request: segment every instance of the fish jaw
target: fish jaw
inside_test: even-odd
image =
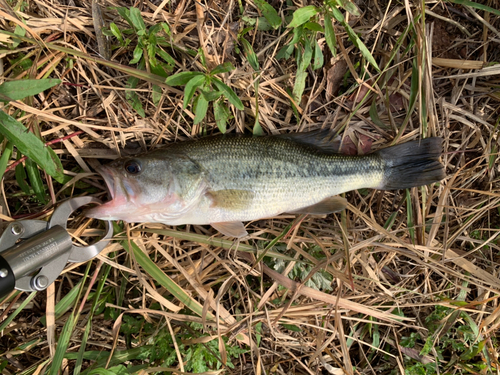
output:
[[[137,211],[141,211],[135,203],[135,193],[133,187],[130,183],[120,183],[118,176],[113,169],[106,166],[97,167],[97,171],[100,173],[104,180],[111,196],[111,200],[99,206],[92,208],[85,213],[87,217],[103,220],[124,220],[131,223],[140,213]]]

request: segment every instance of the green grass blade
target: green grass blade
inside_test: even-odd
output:
[[[50,367],[49,375],[58,375],[61,368],[64,357],[66,352],[69,345],[70,339],[76,324],[76,320],[74,315],[70,314],[63,328],[58,340],[57,345],[56,351],[53,358],[52,363]]]
[[[69,310],[74,305],[79,293],[81,286],[82,280],[80,280],[55,306],[55,319],[57,320]],[[46,324],[46,317],[44,315],[39,321],[45,326]]]
[[[27,297],[12,314],[3,321],[2,322],[0,326],[0,331],[2,331],[7,327],[8,327],[11,322],[21,313],[31,300],[35,297],[36,293],[37,292],[32,292],[32,293],[27,296]]]
[[[167,275],[132,241],[130,241],[131,248],[128,240],[125,240],[120,243],[128,252],[133,252],[138,263],[154,280],[164,287],[175,297],[188,308],[201,317],[203,314],[203,306],[193,299]],[[206,314],[207,319],[213,320],[214,316],[208,311]]]
[[[27,159],[25,163],[26,163],[26,169],[31,187],[33,188],[34,192],[38,199],[41,203],[46,204],[47,200],[46,199],[45,187],[44,187],[40,172],[37,166],[31,159]]]
[[[472,7],[479,10],[492,13],[498,16],[500,16],[500,10],[498,9],[493,8],[486,5],[481,4],[477,2],[466,0],[446,0],[453,3]]]
[[[8,97],[12,100],[20,100],[30,96],[36,95],[52,87],[61,83],[61,80],[57,79],[29,79],[27,80],[18,80],[14,81],[6,82],[0,85],[0,93]]]
[[[22,124],[4,112],[0,110],[0,133],[6,137],[21,153],[35,162],[46,172],[51,176],[55,178],[58,182],[62,182],[64,177],[62,164],[51,148],[47,146],[35,135],[27,130]]]
[[[260,70],[258,59],[251,45],[246,39],[240,37],[240,41],[243,47],[245,54],[246,57],[251,67],[256,71]]]
[[[8,164],[8,162],[12,154],[13,148],[13,146],[11,142],[7,142],[7,143],[0,158],[0,180],[2,179]]]

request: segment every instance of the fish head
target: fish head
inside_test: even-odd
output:
[[[86,212],[86,216],[103,220],[123,220],[129,222],[144,222],[152,212],[168,211],[174,209],[176,204],[180,204],[179,197],[175,190],[176,180],[169,162],[145,155],[144,156],[121,158],[97,169],[104,179],[111,196],[111,200]]]

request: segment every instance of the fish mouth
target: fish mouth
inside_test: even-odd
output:
[[[112,201],[115,197],[115,192],[116,186],[113,173],[110,169],[104,166],[100,166],[96,168],[96,170],[103,178],[107,187]]]
[[[104,220],[117,220],[116,213],[117,207],[125,202],[118,202],[118,199],[114,199],[117,195],[117,185],[115,181],[115,175],[112,169],[105,166],[100,166],[95,169],[103,178],[104,180],[110,196],[111,196],[111,200],[100,205],[87,210],[85,216],[92,218]]]

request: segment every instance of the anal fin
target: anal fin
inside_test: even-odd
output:
[[[301,208],[290,212],[291,213],[305,214],[320,215],[328,214],[341,211],[345,209],[347,205],[347,200],[339,196],[332,196],[334,197],[329,197],[313,205]]]
[[[211,226],[226,236],[240,238],[246,236],[248,233],[245,228],[242,222],[238,221],[239,222],[227,222],[211,223]]]

